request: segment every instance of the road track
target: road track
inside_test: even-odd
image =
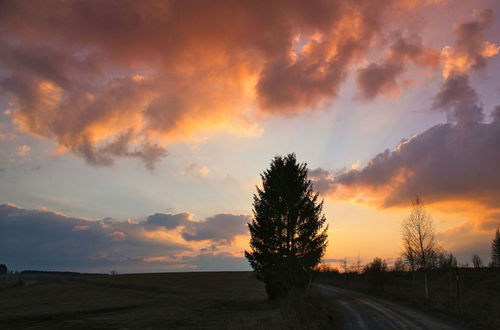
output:
[[[334,298],[340,307],[341,312],[344,316],[344,329],[403,329],[464,329],[463,327],[454,325],[447,321],[441,320],[424,312],[408,307],[353,291],[325,284],[315,283],[314,286],[319,289],[322,295]]]

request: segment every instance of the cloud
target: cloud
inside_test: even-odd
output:
[[[109,234],[108,233],[108,237],[115,241],[120,241],[125,240],[126,236],[125,233],[121,232],[113,232]]]
[[[449,251],[451,251],[457,258],[459,262],[468,262],[470,265],[473,254],[479,254],[484,264],[486,265],[490,262],[491,242],[494,237],[496,228],[484,229],[478,229],[473,222],[467,221],[446,230],[438,232],[436,235],[437,240]]]
[[[197,177],[203,177],[207,176],[210,172],[210,169],[206,166],[200,166],[196,163],[194,162],[185,167],[185,173],[190,176]]]
[[[483,33],[490,27],[493,20],[493,9],[486,9],[481,11],[476,12],[473,20],[463,22],[457,25],[454,30],[456,38],[454,47],[447,45],[442,49],[441,54],[442,68],[443,76],[446,78],[453,74],[459,74],[464,73],[472,69],[484,69],[487,58],[497,55],[500,50],[500,45],[483,40]]]
[[[89,230],[90,228],[89,226],[85,225],[77,225],[75,226],[74,226],[72,230],[75,231],[80,231]]]
[[[137,224],[124,223],[118,222],[106,225],[102,222],[89,220],[44,210],[29,210],[17,207],[11,204],[2,204],[0,208],[0,258],[6,263],[17,269],[67,269],[72,270],[105,269],[122,263],[131,258],[140,259],[147,256],[164,255],[166,251],[172,254],[188,251],[190,247],[171,241],[165,241],[151,240],[142,234]]]
[[[336,175],[321,169],[312,171],[312,177],[316,189],[325,194],[330,194],[339,198],[351,198],[384,207],[407,205],[409,200],[417,194],[423,196],[426,201],[433,202],[452,200],[471,200],[490,207],[500,208],[500,182],[497,165],[500,161],[500,122],[496,121],[489,123],[476,123],[472,126],[464,128],[456,124],[449,123],[435,126],[403,142],[393,151],[386,150],[370,160],[367,165],[358,170],[350,170]]]
[[[435,109],[447,111],[448,115],[448,121],[452,121],[456,122],[460,125],[465,125],[477,123],[482,120],[484,115],[476,91],[470,86],[468,75],[462,74],[453,74],[444,81],[439,92],[434,99],[434,107]]]
[[[291,115],[327,104],[334,99],[352,67],[360,63],[373,45],[372,40],[385,33],[384,28],[396,10],[399,18],[416,6],[395,0],[373,1],[274,1],[257,2],[250,0],[196,1],[82,1],[22,3],[7,0],[2,2],[0,17],[0,90],[12,105],[11,117],[20,130],[56,141],[60,152],[70,151],[94,166],[112,166],[117,158],[127,157],[140,159],[150,168],[167,155],[166,146],[173,141],[189,139],[216,129],[252,135],[258,130],[258,112],[282,115]]]
[[[497,173],[500,160],[500,111],[498,106],[492,111],[492,121],[484,122],[484,110],[478,95],[470,83],[468,74],[461,71],[453,71],[447,75],[434,99],[433,110],[446,111],[449,123],[434,126],[416,135],[408,140],[403,140],[393,151],[385,150],[374,157],[362,168],[346,170],[335,173],[319,168],[310,172],[315,188],[324,194],[337,198],[351,200],[380,207],[407,206],[410,199],[419,194],[428,203],[443,203],[459,201],[465,204],[480,205],[482,216],[477,220],[483,228],[493,221],[492,214],[496,214],[500,209],[500,177]],[[491,19],[491,11],[487,10],[479,14],[479,20],[461,24],[457,28],[457,48],[464,52],[470,47],[480,44],[479,38]],[[478,64],[467,69],[484,68],[484,57]]]
[[[196,266],[196,269],[202,271],[211,271],[215,270],[222,271],[247,271],[251,270],[250,266],[246,258],[234,256],[228,253],[222,252],[218,253],[202,253],[194,257],[184,257],[183,260],[188,263]]]
[[[411,62],[420,66],[438,67],[439,63],[439,53],[435,50],[429,47],[422,46],[420,38],[417,36],[405,37],[398,34],[393,37],[394,39],[386,58],[379,63],[371,63],[367,66],[358,70],[357,80],[357,84],[360,89],[360,95],[363,100],[370,100],[375,98],[380,94],[395,94],[398,90],[398,78],[405,72],[407,64]]]
[[[343,259],[321,259],[322,263],[341,263],[347,260]]]
[[[154,226],[163,227],[166,229],[173,229],[190,221],[191,217],[190,213],[181,213],[173,215],[172,214],[156,213],[155,214],[148,216],[144,224],[148,226]]]
[[[18,147],[18,151],[17,149],[16,155],[21,156],[27,156],[31,149],[32,148],[27,145],[22,145]]]
[[[200,222],[191,221],[187,223],[182,233],[183,238],[187,241],[196,241],[209,240],[230,243],[238,235],[244,235],[248,233],[247,224],[250,220],[250,217],[245,215],[219,214],[208,218],[204,221]]]
[[[168,230],[173,230],[178,229],[183,239],[188,242],[201,241],[212,241],[211,249],[217,248],[216,244],[226,244],[230,245],[238,235],[248,235],[247,223],[250,221],[250,217],[246,215],[218,214],[203,220],[193,220],[193,215],[189,213],[168,214],[162,213],[156,213],[147,217],[145,221],[139,222],[139,224],[148,228],[154,229],[158,228]]]
[[[123,272],[180,270],[184,269],[197,270],[209,269],[228,270],[248,269],[248,264],[242,255],[238,256],[233,255],[228,248],[235,236],[247,234],[246,225],[248,217],[225,214],[219,214],[202,221],[193,221],[190,213],[169,214],[157,213],[140,220],[121,221],[111,218],[105,218],[99,221],[70,216],[42,208],[35,210],[24,209],[12,204],[1,204],[0,209],[0,259],[12,269],[70,270],[75,271],[93,271],[106,272],[113,268]],[[209,248],[199,248],[197,241],[211,241]]]

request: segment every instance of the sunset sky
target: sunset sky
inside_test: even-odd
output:
[[[342,258],[367,262],[377,256],[391,261],[401,253],[401,221],[408,216],[410,198],[421,195],[433,217],[439,244],[464,262],[477,252],[487,264],[494,231],[500,224],[500,4],[499,0],[401,0],[264,1],[242,0],[143,1],[6,1],[0,1],[0,205],[0,261],[10,268],[107,272],[114,268],[120,272],[251,269],[242,255],[250,240],[246,225],[252,213],[252,196],[263,172],[274,156],[295,152],[299,161],[307,163],[314,186],[324,200],[329,227],[329,242],[324,261],[333,263]]]

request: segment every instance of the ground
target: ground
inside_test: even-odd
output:
[[[24,281],[28,284],[0,289],[0,328],[66,329],[70,328],[91,329],[113,328],[120,329],[189,329],[193,328],[214,329],[272,329],[335,328],[338,321],[334,316],[328,314],[328,309],[318,308],[313,303],[292,298],[284,302],[271,302],[267,300],[263,283],[257,281],[250,272],[195,272],[191,273],[169,273],[118,275],[114,276],[43,277],[37,281]]]

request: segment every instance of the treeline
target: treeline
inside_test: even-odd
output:
[[[341,266],[343,273],[363,273],[386,272],[410,272],[421,271],[425,273],[432,270],[447,270],[455,268],[470,268],[471,266],[476,269],[487,267],[492,268],[500,268],[500,229],[497,228],[494,237],[491,242],[491,259],[486,265],[478,254],[473,254],[470,261],[465,261],[459,264],[456,257],[437,244],[435,240],[434,227],[431,217],[425,208],[421,199],[417,197],[412,202],[412,210],[410,215],[402,224],[402,235],[403,251],[400,257],[396,258],[393,264],[389,266],[385,259],[376,257],[370,262],[366,264],[362,264],[359,257],[356,262],[348,264],[346,258],[341,262]],[[339,273],[339,270],[326,264],[319,264],[315,271],[334,273]]]
[[[33,270],[25,270],[19,271],[15,270],[8,270],[7,266],[4,264],[0,264],[0,279],[2,275],[3,276],[6,276],[7,274],[22,275],[40,275],[63,276],[77,276],[100,275],[105,275],[107,274],[97,273],[84,273],[68,271],[55,271]]]
[[[386,259],[376,257],[371,261],[364,264],[359,261],[353,262],[349,262],[345,258],[341,263],[340,269],[324,263],[319,264],[315,269],[316,272],[335,273],[342,273],[351,274],[355,273],[360,274],[364,273],[385,272],[413,272],[411,265],[402,257],[396,258],[393,263],[389,263]],[[446,252],[444,249],[440,249],[428,260],[427,270],[448,270],[458,268],[472,268],[476,269],[483,268],[497,268],[492,260],[488,264],[484,264],[481,258],[476,254],[472,256],[471,260],[458,263],[456,257],[451,253]],[[424,269],[418,267],[413,271],[421,271]]]

